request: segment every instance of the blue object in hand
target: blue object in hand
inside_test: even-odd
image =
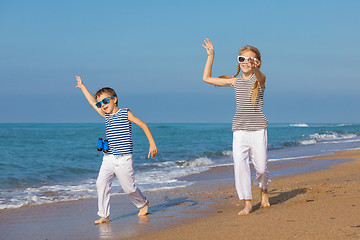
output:
[[[97,146],[97,150],[100,151],[102,151],[104,147],[104,144],[102,138],[99,138]]]

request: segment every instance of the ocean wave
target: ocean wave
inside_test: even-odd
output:
[[[204,166],[213,164],[214,162],[210,159],[206,157],[201,157],[194,160],[188,161],[176,161],[175,163],[180,166],[194,167],[199,166]]]
[[[300,123],[302,124],[291,124],[288,126],[293,127],[309,127],[309,125],[304,123]]]
[[[290,160],[303,159],[307,158],[311,158],[316,157],[321,155],[308,155],[310,156],[306,156],[290,157],[278,158],[268,159],[269,162],[283,161]]]
[[[69,184],[69,183],[50,185],[45,185],[37,188],[33,187],[24,188],[23,190],[17,189],[16,191],[10,190],[0,190],[3,194],[8,197],[0,199],[0,209],[15,208],[24,207],[22,206],[38,205],[47,203],[67,201],[72,200],[77,200],[87,198],[93,198],[97,196],[96,192],[96,188],[95,179],[90,179],[76,185],[73,183]]]
[[[337,127],[348,126],[352,126],[352,124],[340,124],[336,125]]]
[[[333,143],[337,143],[334,141],[338,141],[345,142],[345,141],[353,139],[357,137],[357,135],[352,133],[348,133],[342,134],[334,132],[329,132],[321,134],[317,133],[306,136],[304,136],[302,137],[307,139],[303,140],[297,141],[296,140],[295,145],[305,145],[316,144],[316,143],[332,141]]]
[[[233,157],[231,156],[233,156],[233,152],[231,151],[224,151],[221,153],[225,156]]]
[[[312,139],[308,140],[298,141],[297,143],[301,145],[309,145],[317,143],[318,142],[314,139]]]
[[[309,135],[310,139],[313,139],[317,141],[318,142],[331,140],[348,139],[353,138],[357,136],[356,134],[341,134],[333,132],[327,132],[329,133],[322,134],[314,133],[316,134]]]
[[[29,187],[15,190],[9,189],[8,190],[0,189],[2,193],[4,193],[5,198],[0,198],[0,209],[17,208],[25,206],[38,205],[49,203],[66,201],[97,197],[96,184],[96,179],[92,178],[78,183],[70,182],[51,185],[45,185],[38,187]],[[136,172],[136,184],[140,187],[142,191],[152,191],[164,189],[169,189],[188,186],[194,183],[177,179],[188,175],[203,172],[215,163],[210,158],[204,157],[200,157],[193,160],[187,161],[166,162],[147,164],[146,170],[141,170]],[[117,195],[124,194],[120,184],[117,180],[114,180],[112,187],[112,195]]]

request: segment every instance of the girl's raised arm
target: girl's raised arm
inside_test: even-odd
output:
[[[205,45],[201,45],[206,49],[208,56],[205,67],[203,77],[203,81],[208,82],[206,83],[212,84],[216,86],[234,86],[235,80],[235,78],[231,78],[225,79],[227,78],[221,78],[211,77],[212,66],[214,58],[214,48],[212,43],[207,37],[205,41],[204,39]]]
[[[101,116],[105,117],[105,115],[101,110],[101,109],[96,107],[96,101],[92,94],[90,93],[83,83],[81,78],[80,76],[76,76],[77,84],[76,88],[80,88],[82,91],[84,95],[90,104]]]

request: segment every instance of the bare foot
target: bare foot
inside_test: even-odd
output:
[[[250,212],[251,214],[252,208],[245,207],[245,208],[238,213],[239,216],[244,215],[248,215]]]
[[[139,216],[145,216],[148,212],[149,205],[149,201],[147,201],[147,203],[141,208],[140,209],[138,215]]]
[[[108,216],[107,218],[101,217],[101,218],[95,221],[94,224],[96,225],[104,223],[108,223],[110,221]]]
[[[267,189],[263,190],[261,190],[262,197],[261,206],[262,208],[266,207],[270,207],[269,198],[267,193]]]
[[[245,205],[244,209],[243,209],[237,214],[241,216],[242,215],[247,215],[252,212],[252,205],[250,200],[245,200]]]

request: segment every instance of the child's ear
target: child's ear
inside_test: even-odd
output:
[[[114,99],[115,100],[115,104],[118,105],[118,100],[116,96]]]

